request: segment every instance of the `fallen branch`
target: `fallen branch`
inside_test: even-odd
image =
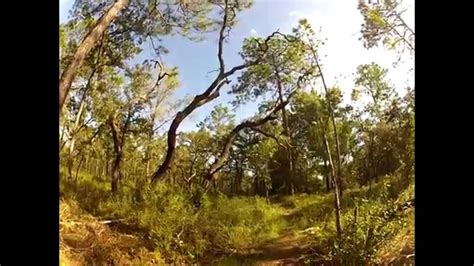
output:
[[[105,220],[101,221],[85,222],[76,222],[72,221],[62,222],[60,220],[60,225],[87,225],[96,223],[105,224],[115,223],[124,221],[127,219],[116,219],[114,220]]]

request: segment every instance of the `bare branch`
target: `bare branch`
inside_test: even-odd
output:
[[[218,56],[220,68],[220,74],[223,74],[225,70],[224,68],[223,51],[223,43],[225,38],[224,33],[225,30],[227,26],[228,13],[228,0],[224,0],[225,5],[224,10],[224,14],[222,26],[219,33],[218,52]]]

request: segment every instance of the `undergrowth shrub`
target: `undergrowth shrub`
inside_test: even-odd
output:
[[[199,222],[207,227],[211,238],[219,249],[224,252],[233,252],[248,249],[276,237],[285,226],[284,222],[281,218],[282,210],[271,205],[264,198],[258,197],[236,197],[230,198],[222,194],[219,194],[212,197],[208,197],[199,216]]]
[[[285,221],[281,219],[282,209],[269,204],[266,199],[259,197],[229,197],[223,194],[203,195],[197,190],[189,191],[179,187],[164,183],[159,183],[153,189],[149,186],[123,182],[118,195],[110,195],[110,184],[93,181],[89,176],[83,176],[75,182],[62,179],[61,190],[67,197],[77,200],[84,210],[102,219],[118,220],[137,231],[145,231],[156,251],[163,255],[169,263],[195,263],[212,254],[225,254],[244,251],[278,236],[280,232],[285,226]]]
[[[398,206],[402,203],[414,198],[414,187],[413,182],[407,186],[400,186],[397,178],[386,178],[375,186],[370,189],[364,188],[357,190],[347,191],[341,202],[342,209],[341,214],[341,221],[343,232],[341,239],[336,242],[336,236],[334,210],[333,205],[331,215],[327,216],[328,220],[330,226],[324,232],[320,231],[316,237],[314,237],[315,245],[327,247],[325,259],[338,262],[343,264],[358,265],[362,265],[371,262],[376,261],[379,251],[392,243],[394,238],[400,235],[406,228],[410,228],[413,222],[413,216],[409,216],[399,210]],[[319,220],[316,224],[322,224]]]

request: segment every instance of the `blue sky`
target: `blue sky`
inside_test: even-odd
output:
[[[357,9],[358,0],[256,0],[252,8],[243,12],[238,15],[239,23],[233,28],[229,39],[224,48],[224,57],[227,68],[240,64],[242,60],[238,54],[244,38],[253,35],[264,37],[278,29],[282,32],[290,32],[300,18],[307,18],[315,30],[320,30],[320,39],[328,38],[325,44],[321,49],[320,53],[325,77],[329,86],[338,84],[348,100],[353,86],[353,74],[359,64],[374,62],[389,70],[389,78],[398,90],[403,91],[407,85],[413,87],[414,82],[413,73],[409,71],[414,67],[413,58],[409,56],[403,57],[402,62],[396,69],[392,65],[398,55],[382,48],[377,48],[369,50],[364,49],[361,41],[359,41],[362,17]],[[215,77],[216,72],[209,72],[218,69],[217,48],[217,33],[208,34],[207,40],[200,42],[194,42],[178,37],[172,37],[164,38],[163,44],[171,52],[164,57],[165,63],[169,66],[175,66],[179,68],[181,85],[174,97],[180,100],[187,95],[193,95],[203,92]],[[198,109],[182,123],[180,130],[192,130],[198,122],[203,120],[211,111],[215,105],[229,102],[233,97],[226,92],[231,88],[228,86],[221,89],[221,96],[214,101]],[[60,23],[66,21],[74,0],[60,0]],[[245,119],[256,112],[256,104],[250,104],[237,110],[237,120]],[[404,17],[405,21],[414,29],[414,22],[413,1],[404,0],[404,4],[409,8]],[[143,53],[137,58],[137,62],[141,62],[146,58],[151,58],[152,54],[150,50],[145,49]]]

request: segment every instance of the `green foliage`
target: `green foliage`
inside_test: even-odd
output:
[[[362,39],[366,48],[371,48],[381,43],[388,49],[395,49],[401,46],[403,50],[406,46],[412,51],[414,51],[414,31],[407,25],[402,17],[404,10],[401,5],[401,1],[397,0],[383,0],[376,5],[368,5],[361,1],[359,3],[359,9],[364,18],[364,23],[361,30],[362,35]]]
[[[80,69],[61,117],[61,193],[68,203],[102,220],[120,220],[106,232],[124,230],[134,236],[140,236],[142,255],[129,255],[100,237],[96,256],[101,263],[109,257],[117,264],[146,264],[153,258],[162,263],[207,263],[214,257],[245,254],[289,232],[299,235],[312,227],[308,240],[336,263],[361,265],[370,262],[391,262],[394,256],[411,248],[413,214],[400,212],[397,206],[414,198],[414,92],[411,88],[400,98],[387,79],[387,71],[374,63],[361,65],[356,69],[352,99],[358,103],[343,104],[343,89],[333,85],[323,96],[314,86],[319,78],[315,67],[318,49],[323,44],[307,20],[302,19],[291,34],[274,33],[270,38],[249,37],[244,41],[241,54],[244,63],[258,62],[244,69],[231,91],[236,106],[259,100],[258,111],[251,119],[260,118],[278,103],[289,102],[285,109],[274,113],[275,119],[261,126],[240,131],[231,146],[228,158],[207,191],[201,187],[207,171],[222,149],[224,141],[235,126],[236,114],[225,104],[218,105],[193,131],[179,132],[173,161],[165,179],[154,187],[147,185],[153,168],[164,159],[167,134],[158,130],[183,102],[178,99],[169,100],[179,85],[178,69],[164,65],[161,55],[170,52],[159,37],[170,34],[179,34],[197,41],[203,31],[220,29],[224,1],[212,1],[203,5],[196,2],[172,1],[168,4],[136,0],[111,25]],[[60,26],[60,58],[62,67],[69,62],[82,38],[112,1],[79,0],[75,4],[71,21]],[[371,47],[381,42],[395,48],[401,41],[410,45],[411,37],[395,36],[393,23],[401,22],[398,2],[385,0],[379,8],[360,7],[365,19],[363,29],[366,46]],[[336,239],[334,200],[332,190],[329,154],[336,154],[336,129],[339,141],[344,192],[341,201],[342,239]],[[228,23],[224,29],[225,36],[237,21],[234,13],[250,7],[251,2],[228,0]],[[141,51],[145,42],[150,42],[157,57],[135,65],[129,64]],[[112,170],[117,161],[122,175],[118,193],[110,193]],[[288,183],[295,187],[296,195],[284,197]],[[359,100],[366,98],[371,100],[359,109]],[[335,118],[335,130],[331,123],[332,113]],[[88,215],[77,212],[75,218]],[[85,229],[77,227],[77,231],[83,234]],[[115,123],[116,139],[111,121]],[[91,258],[86,264],[94,264]]]
[[[315,71],[313,66],[307,61],[308,51],[304,42],[300,39],[292,35],[278,34],[269,39],[253,37],[244,40],[243,49],[241,55],[245,62],[259,62],[246,69],[238,79],[239,83],[236,84],[229,93],[237,95],[234,105],[239,105],[251,100],[254,100],[261,97],[265,98],[269,94],[281,93],[283,95],[288,96],[291,92],[297,88],[302,88],[311,78]]]

